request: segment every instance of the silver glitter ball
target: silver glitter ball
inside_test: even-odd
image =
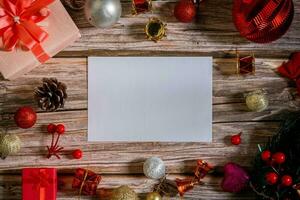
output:
[[[96,27],[103,28],[111,27],[113,25],[120,19],[122,11],[120,0],[87,0],[85,6],[85,14],[86,18],[89,22],[91,24]]]
[[[143,169],[145,175],[149,178],[155,179],[159,179],[165,176],[165,171],[166,171],[164,162],[159,158],[157,157],[150,157],[144,162]]]

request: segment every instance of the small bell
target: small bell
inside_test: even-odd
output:
[[[189,178],[187,179],[176,179],[175,182],[176,182],[178,191],[180,196],[184,196],[185,193],[190,190],[193,189],[196,184],[200,184],[203,183],[195,179],[191,179]]]
[[[199,180],[203,178],[210,172],[213,170],[213,167],[206,162],[202,160],[197,160],[197,166],[195,172],[195,177]]]

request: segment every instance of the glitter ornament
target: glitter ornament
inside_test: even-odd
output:
[[[147,200],[162,200],[162,199],[161,195],[157,192],[151,192],[147,194],[146,199]]]
[[[15,123],[16,123],[18,127],[25,129],[30,128],[36,123],[37,117],[36,113],[32,108],[28,106],[25,106],[18,109],[14,116]]]
[[[92,25],[99,28],[105,28],[110,27],[117,23],[121,16],[122,10],[120,0],[87,0],[86,4],[85,5],[85,14],[86,18],[89,22]]]
[[[269,104],[267,96],[265,91],[259,89],[245,94],[246,104],[249,110],[252,111],[260,112],[264,110],[268,107]]]
[[[18,153],[21,147],[21,141],[17,135],[7,134],[1,134],[0,139],[0,154],[2,159],[5,159],[8,155]]]
[[[156,157],[150,157],[144,162],[143,169],[144,173],[148,178],[155,179],[159,179],[165,176],[165,165],[163,161],[160,158]]]
[[[178,21],[186,23],[192,22],[196,15],[196,7],[193,1],[191,0],[180,0],[177,4],[174,9],[174,15]]]
[[[110,200],[138,200],[138,197],[134,190],[129,187],[130,186],[124,185],[122,186],[121,186],[113,190],[112,195]]]

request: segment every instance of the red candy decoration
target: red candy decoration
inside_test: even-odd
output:
[[[241,142],[241,136],[242,132],[239,132],[241,133],[231,136],[231,143],[234,145],[239,145]]]
[[[57,128],[55,124],[49,123],[51,124],[48,124],[47,128],[47,132],[51,134],[55,133],[56,132],[56,128]]]
[[[270,172],[266,174],[265,177],[266,182],[270,185],[273,185],[277,183],[278,179],[278,175],[274,172]]]
[[[177,19],[178,21],[186,23],[192,22],[196,15],[196,7],[192,0],[180,0],[177,4],[174,9],[174,15]]]
[[[14,116],[15,123],[16,123],[18,127],[25,129],[30,128],[36,123],[37,117],[36,113],[32,108],[28,106],[25,106],[18,109]]]
[[[269,161],[271,157],[271,152],[268,150],[266,150],[262,152],[261,155],[261,159],[264,161]]]
[[[73,158],[77,159],[81,159],[83,154],[83,152],[79,149],[77,149],[73,151],[72,154]]]
[[[58,124],[56,127],[56,132],[59,134],[64,134],[65,132],[65,126],[62,124]]]
[[[293,184],[293,180],[291,176],[287,175],[284,175],[281,179],[281,183],[283,186],[288,187],[292,185]]]
[[[272,161],[278,164],[283,164],[285,162],[286,158],[285,154],[281,152],[276,152],[278,153],[273,154],[272,159]]]

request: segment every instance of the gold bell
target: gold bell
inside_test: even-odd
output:
[[[176,182],[178,191],[180,196],[182,196],[188,191],[194,188],[195,185],[201,183],[198,180],[194,179],[176,179],[175,182]]]

